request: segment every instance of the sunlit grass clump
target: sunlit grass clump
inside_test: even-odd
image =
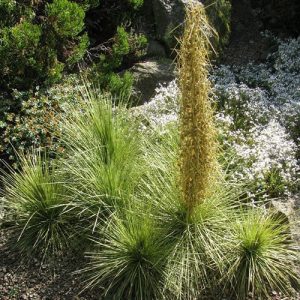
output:
[[[68,200],[67,196],[68,194],[61,177],[57,174],[54,162],[50,163],[46,155],[42,154],[38,151],[33,151],[30,155],[19,154],[20,170],[16,171],[11,169],[9,173],[4,173],[2,177],[4,188],[3,192],[5,197],[7,206],[15,219],[16,224],[15,228],[18,235],[16,242],[17,247],[23,254],[36,254],[43,257],[55,255],[68,248],[74,232],[70,216],[65,213],[66,205]]]
[[[226,254],[225,259],[228,266],[225,276],[226,283],[230,285],[234,296],[238,299],[245,299],[250,296],[261,299],[268,299],[272,291],[280,291],[285,295],[292,295],[293,291],[291,287],[291,282],[297,283],[298,279],[293,266],[297,259],[296,253],[293,249],[293,244],[289,230],[289,227],[282,218],[268,212],[263,212],[258,209],[252,209],[241,214],[231,228],[233,236],[232,245]]]
[[[65,128],[65,142],[67,154],[67,158],[64,163],[65,172],[70,176],[69,188],[73,191],[73,205],[81,216],[88,220],[88,225],[94,230],[97,225],[107,219],[114,212],[116,207],[125,205],[133,193],[141,172],[143,169],[140,163],[141,149],[138,138],[139,134],[134,124],[128,120],[128,112],[126,113],[125,105],[120,104],[115,106],[114,101],[115,99],[108,95],[102,95],[99,90],[86,89],[83,93],[81,108],[76,107],[72,108],[72,117],[66,121]]]
[[[161,299],[163,294],[162,283],[164,272],[165,259],[167,255],[166,249],[161,241],[154,224],[146,215],[136,216],[128,212],[125,218],[114,217],[101,240],[96,243],[96,249],[92,252],[86,254],[90,261],[88,265],[84,271],[87,275],[87,283],[86,288],[90,287],[99,286],[104,289],[104,295],[109,299]]]

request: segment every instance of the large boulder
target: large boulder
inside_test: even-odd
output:
[[[164,42],[170,49],[175,46],[174,32],[178,27],[183,22],[185,13],[184,12],[185,5],[187,1],[185,0],[153,0],[153,10],[155,21],[157,38]]]
[[[134,95],[137,100],[138,104],[142,104],[148,101],[152,98],[155,93],[155,89],[161,84],[171,82],[175,77],[175,68],[172,60],[168,59],[152,59],[147,61],[141,62],[136,64],[131,70],[135,80],[134,91]]]
[[[154,21],[156,26],[156,34],[157,38],[164,43],[167,49],[170,53],[176,45],[177,41],[176,36],[179,36],[183,27],[182,25],[184,21],[186,4],[191,2],[191,1],[203,3],[207,8],[207,14],[213,26],[219,35],[214,37],[213,41],[216,48],[222,48],[227,42],[229,37],[230,29],[231,7],[231,0],[152,0],[152,5]]]

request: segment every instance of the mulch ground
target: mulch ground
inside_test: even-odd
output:
[[[15,251],[11,249],[9,241],[11,234],[11,229],[0,229],[0,300],[55,300],[68,299],[83,300],[91,300],[100,298],[99,291],[86,292],[80,293],[83,288],[83,280],[79,275],[75,275],[74,271],[78,270],[83,263],[83,260],[79,261],[78,259],[65,257],[55,262],[55,267],[46,264],[42,265],[37,259],[26,261]]]

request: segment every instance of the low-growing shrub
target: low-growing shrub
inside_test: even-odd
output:
[[[17,152],[26,152],[33,147],[41,151],[46,150],[52,158],[63,153],[63,145],[61,141],[61,137],[63,132],[63,123],[69,111],[69,106],[77,103],[80,96],[80,86],[82,86],[77,77],[71,76],[64,79],[63,83],[54,85],[48,89],[36,89],[35,91],[23,92],[14,91],[12,100],[10,96],[1,100],[2,111],[0,111],[1,120],[0,127],[0,134],[1,138],[0,147],[0,157],[12,166],[17,167],[18,163]]]
[[[101,54],[99,62],[95,64],[91,77],[95,80],[95,73],[96,75],[96,81],[98,81],[102,89],[108,90],[110,92],[115,95],[121,95],[124,97],[129,97],[132,91],[133,81],[133,76],[127,71],[117,74],[116,71],[120,71],[125,67],[131,65],[144,55],[147,43],[147,39],[144,35],[126,31],[124,26],[119,26],[111,44],[104,53]]]
[[[65,68],[70,68],[83,57],[88,45],[88,40],[87,35],[83,34],[85,13],[84,9],[77,4],[67,0],[56,0],[52,3],[45,4],[43,10],[38,4],[32,5],[19,3],[15,3],[15,10],[11,22],[0,26],[0,63],[2,67],[0,72],[1,78],[1,84],[8,89],[16,88],[21,89],[26,89],[36,84],[40,84],[44,82],[51,83],[58,81],[62,77],[62,72]],[[9,14],[9,6],[5,6],[4,16]]]

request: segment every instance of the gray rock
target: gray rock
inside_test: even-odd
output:
[[[300,194],[291,197],[287,199],[284,199],[272,200],[270,204],[270,207],[275,210],[282,219],[286,222],[290,224],[290,226],[291,234],[297,245],[297,247],[300,251],[300,213],[299,209],[300,205]]]
[[[148,45],[147,54],[148,57],[154,57],[161,58],[166,57],[166,51],[164,46],[158,41],[154,40],[150,40]]]
[[[174,37],[174,32],[180,32],[181,26],[179,26],[183,23],[185,14],[185,7],[187,3],[191,1],[191,0],[152,0],[153,6],[153,12],[156,26],[156,30],[157,38],[164,42],[168,46],[171,51],[175,47],[176,43],[176,39]],[[193,0],[193,1],[202,2],[199,0]]]
[[[137,100],[138,104],[142,104],[148,101],[154,96],[155,90],[160,84],[167,83],[171,81],[175,78],[175,68],[172,60],[168,59],[159,60],[151,59],[151,60],[139,63],[136,64],[131,70],[135,80],[134,89],[134,96]]]

